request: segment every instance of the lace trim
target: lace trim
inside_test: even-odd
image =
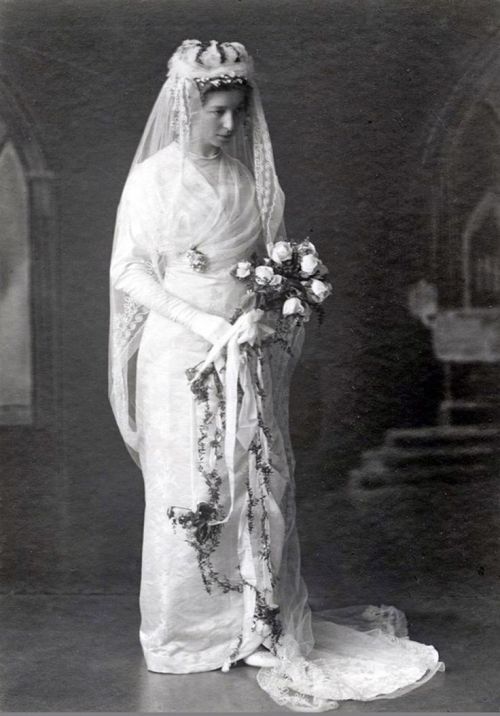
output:
[[[351,700],[366,701],[399,696],[416,688],[444,668],[434,647],[411,641],[406,637],[400,638],[380,629],[366,633],[341,626],[332,625],[336,630],[319,649],[306,658],[297,655],[297,647],[289,636],[284,650],[278,653],[281,658],[277,667],[259,671],[257,677],[259,685],[280,705],[297,711],[316,712],[337,708],[339,701]],[[394,616],[392,607],[369,607],[368,614],[380,616],[385,610],[390,621]],[[320,623],[317,628],[320,633],[322,628]]]
[[[122,311],[116,314],[113,329],[113,333],[114,339],[118,347],[123,348],[129,343],[132,337],[141,326],[148,314],[148,310],[144,307],[133,300],[129,295],[124,295]]]

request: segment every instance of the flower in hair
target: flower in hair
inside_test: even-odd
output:
[[[222,60],[218,42],[212,39],[207,49],[203,53],[198,61],[204,66],[208,68],[212,68],[216,67],[220,65]]]
[[[233,72],[212,77],[207,76],[203,77],[195,77],[194,80],[201,91],[208,86],[219,88],[220,86],[240,88],[248,85],[248,80],[242,76],[238,76],[233,70]]]

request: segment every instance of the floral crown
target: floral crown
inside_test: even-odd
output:
[[[168,66],[168,77],[178,79],[187,78],[195,81],[199,89],[203,89],[208,86],[219,87],[226,87],[230,86],[241,87],[246,86],[253,75],[253,62],[242,43],[228,42],[220,43],[214,40],[207,42],[203,42],[196,40],[185,40],[177,49],[169,61]]]
[[[217,77],[209,77],[193,78],[199,90],[202,91],[208,87],[219,88],[241,88],[249,85],[246,77],[237,76],[234,72],[229,72],[231,73],[215,76]]]

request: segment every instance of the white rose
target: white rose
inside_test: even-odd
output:
[[[309,253],[317,256],[317,251],[313,243],[308,240],[303,240],[298,246],[298,251],[300,255],[304,255]]]
[[[305,311],[304,306],[298,297],[291,297],[286,300],[283,305],[282,312],[284,316],[291,315],[296,315],[294,314],[304,315]]]
[[[293,251],[291,244],[288,242],[282,241],[278,241],[273,247],[271,251],[271,259],[278,264],[288,260],[292,257]]]
[[[270,282],[271,287],[272,286],[277,287],[281,286],[284,277],[279,274],[274,274]]]
[[[318,302],[323,302],[330,293],[331,293],[332,289],[331,285],[325,282],[318,279],[311,279],[310,289],[311,293],[317,298]]]
[[[251,272],[252,264],[248,261],[241,261],[237,263],[236,274],[237,278],[245,278],[249,276]]]
[[[304,275],[309,276],[313,274],[317,269],[320,263],[318,258],[312,254],[308,253],[303,256],[301,260],[301,270]]]
[[[255,275],[256,281],[260,284],[264,285],[268,284],[273,280],[274,272],[272,268],[268,266],[258,266],[255,270]]]

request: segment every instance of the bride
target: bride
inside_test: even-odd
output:
[[[300,322],[278,341],[273,339],[278,317],[253,306],[244,283],[234,276],[234,266],[256,256],[272,255],[274,242],[285,238],[283,220],[284,198],[275,171],[272,148],[250,57],[242,44],[186,40],[169,61],[169,71],[140,141],[120,202],[111,260],[110,399],[116,421],[129,452],[142,470],[145,486],[145,508],[140,599],[141,619],[140,638],[148,670],[167,673],[185,673],[229,668],[239,660],[260,667],[258,682],[277,703],[299,711],[322,711],[337,707],[339,700],[385,698],[406,693],[443,667],[434,648],[408,640],[403,614],[392,607],[341,610],[312,618],[302,578],[295,518],[293,458],[288,432],[288,385],[304,337]]]

